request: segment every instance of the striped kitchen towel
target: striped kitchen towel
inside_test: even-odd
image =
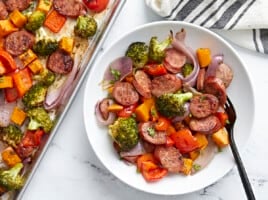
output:
[[[176,20],[185,21],[209,28],[225,37],[238,45],[263,53],[268,54],[268,0],[145,0],[146,4],[159,15],[168,20]]]

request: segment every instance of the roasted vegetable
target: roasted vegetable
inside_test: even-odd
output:
[[[33,51],[39,55],[43,56],[47,56],[51,54],[55,51],[57,50],[58,46],[58,42],[55,40],[47,39],[44,39],[40,40],[36,43],[35,43],[33,47]]]
[[[126,118],[121,118],[119,117],[113,124],[109,126],[109,133],[120,148],[120,150],[125,151],[127,151],[133,148],[138,142],[139,138],[138,133],[138,129],[137,124],[134,118],[130,117]]]
[[[98,26],[96,21],[93,17],[87,16],[79,16],[77,20],[77,22],[74,28],[74,33],[78,36],[84,38],[88,38],[95,35],[95,34],[97,30],[97,26]]]
[[[156,107],[159,113],[167,117],[182,116],[185,112],[185,106],[184,108],[185,103],[191,99],[193,95],[192,93],[188,92],[186,93],[167,93],[162,95],[156,99]]]
[[[149,44],[149,56],[150,60],[160,63],[162,62],[165,56],[165,49],[170,45],[172,41],[172,37],[168,37],[168,38],[161,42],[160,43],[157,39],[157,37],[152,37]]]
[[[6,127],[4,127],[0,128],[0,136],[1,140],[5,142],[9,145],[15,147],[21,140],[23,136],[23,134],[20,128],[19,129],[16,125],[10,124]]]
[[[0,172],[0,186],[5,188],[5,189],[9,191],[10,190],[15,190],[20,189],[23,185],[25,181],[25,179],[19,174],[22,168],[23,168],[23,164],[21,163],[17,163],[15,166],[8,170],[5,170],[1,169]]]
[[[32,86],[28,92],[23,96],[22,101],[24,105],[28,108],[36,107],[42,105],[42,104],[45,99],[47,91],[47,86],[41,82]]]
[[[182,73],[184,77],[186,77],[192,73],[193,69],[193,65],[188,63],[186,63],[182,68]]]
[[[148,61],[148,56],[149,48],[147,44],[143,42],[134,42],[128,46],[128,48],[126,52],[126,56],[127,56],[132,59],[134,67],[138,68],[142,68]]]
[[[30,121],[28,125],[28,129],[31,130],[36,130],[39,128],[43,128],[43,129],[47,134],[51,130],[53,126],[53,122],[50,117],[47,111],[42,107],[36,107],[38,108],[33,108],[27,111],[27,114],[29,118],[30,116]]]
[[[35,76],[34,75],[34,80],[38,81],[39,82],[40,82],[46,86],[50,86],[53,82],[54,83],[56,76],[54,73],[49,70],[45,68],[41,73]]]
[[[46,17],[45,13],[41,11],[37,10],[35,11],[29,16],[28,21],[25,26],[25,30],[26,29],[29,31],[34,32],[39,29],[42,25]]]

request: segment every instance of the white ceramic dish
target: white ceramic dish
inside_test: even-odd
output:
[[[111,138],[108,134],[107,127],[103,127],[97,124],[94,112],[95,105],[97,101],[105,97],[107,93],[101,89],[100,83],[103,77],[104,71],[111,61],[125,54],[126,49],[130,43],[137,41],[143,41],[148,43],[152,36],[158,36],[159,40],[166,38],[170,30],[174,32],[180,31],[181,27],[185,29],[187,34],[186,39],[186,44],[194,49],[201,47],[207,47],[211,49],[212,54],[223,53],[225,62],[231,66],[234,72],[234,79],[227,91],[228,94],[235,106],[238,116],[235,128],[235,138],[239,147],[243,147],[248,139],[250,135],[254,118],[254,98],[251,83],[244,64],[235,51],[226,41],[214,33],[208,30],[191,24],[180,22],[168,22],[158,22],[149,24],[139,27],[123,36],[123,37],[111,45],[98,59],[90,72],[86,86],[84,98],[84,121],[89,141],[96,155],[107,169],[119,179],[129,185],[137,189],[154,194],[169,195],[183,194],[195,191],[203,188],[215,182],[224,176],[234,165],[233,157],[228,147],[221,152],[217,154],[210,164],[201,171],[193,175],[188,176],[176,175],[170,175],[154,183],[147,183],[142,176],[136,172],[136,167],[127,165],[119,159],[113,147]]]

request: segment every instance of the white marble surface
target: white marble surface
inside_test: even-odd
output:
[[[23,200],[72,200],[77,199],[81,200],[85,199],[108,200],[135,200],[139,199],[144,200],[159,200],[168,199],[173,200],[177,199],[184,200],[201,199],[213,200],[246,199],[236,167],[222,179],[216,183],[202,190],[189,194],[181,196],[158,196],[141,192],[127,186],[118,180],[106,170],[96,157],[88,142],[82,118],[84,83],[59,129],[57,134],[47,152],[23,197]],[[268,136],[267,116],[268,110],[266,103],[268,102],[268,56],[259,54],[234,46],[247,65],[249,73],[252,79],[256,100],[256,118],[252,135],[245,149],[241,155],[245,165],[255,192],[257,199],[268,199],[268,150],[267,146]],[[139,25],[149,22],[155,21],[160,19],[144,6],[144,0],[128,0],[112,29],[103,47],[105,49],[112,42],[119,38],[122,34]]]

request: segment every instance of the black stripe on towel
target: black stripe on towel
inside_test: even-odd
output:
[[[222,2],[217,9],[218,10],[216,10],[209,15],[200,25],[203,26],[214,16],[215,16],[220,9],[222,7],[229,1],[227,0],[226,0]]]
[[[204,8],[199,14],[194,17],[195,18],[190,21],[192,23],[199,18],[202,14],[206,12],[206,10],[210,8],[213,4],[217,2],[218,1],[214,0]]]
[[[249,4],[242,12],[231,26],[228,28],[229,30],[233,28],[239,21],[244,15],[247,11],[253,4],[256,0],[252,0]]]
[[[183,7],[177,14],[175,18],[176,20],[180,20],[182,21],[197,7],[205,0],[196,0],[194,1],[190,1],[186,3]]]
[[[221,29],[225,27],[225,26],[236,13],[241,7],[244,3],[245,4],[247,0],[238,0],[235,2],[227,9],[225,11],[219,19],[219,20],[214,23],[210,28],[217,28]]]
[[[169,15],[164,17],[165,18],[170,18],[173,14],[175,10],[179,7],[184,0],[180,0],[175,7],[174,7]]]
[[[260,52],[257,41],[256,36],[256,29],[253,29],[253,40],[255,47],[255,48],[257,52]]]
[[[264,51],[264,53],[268,54],[268,29],[260,29],[260,39],[262,43]]]

